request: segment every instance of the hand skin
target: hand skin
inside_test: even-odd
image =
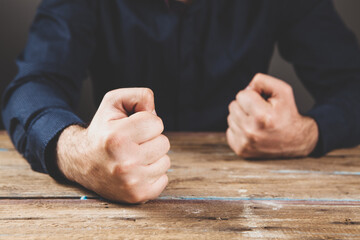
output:
[[[284,82],[268,75],[261,74],[257,74],[250,83],[248,87],[238,93],[235,100],[229,104],[228,128],[226,132],[227,140],[229,145],[237,155],[246,158],[275,158],[298,157],[304,157],[310,154],[314,149],[318,140],[318,127],[315,121],[311,118],[299,114],[295,102],[293,92],[291,86]],[[261,96],[265,95],[267,99]]]
[[[170,166],[170,159],[167,153],[170,147],[169,139],[161,134],[164,128],[162,121],[155,112],[153,91],[145,88],[114,89],[106,94],[88,128],[73,125],[67,128],[61,133],[57,145],[57,161],[60,171],[70,180],[78,183],[83,186],[112,201],[131,203],[142,203],[158,197],[169,181],[166,173]]]

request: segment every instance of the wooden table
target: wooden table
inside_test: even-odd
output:
[[[239,159],[227,146],[224,133],[168,133],[172,145],[170,155],[172,159],[172,167],[169,171],[170,184],[158,199],[142,205],[123,205],[108,202],[77,186],[61,185],[52,180],[49,176],[31,171],[25,160],[15,151],[6,134],[1,131],[0,136],[0,239],[165,239],[356,239],[360,239],[360,148],[334,151],[327,156],[319,159],[310,158],[300,159],[249,161]],[[87,196],[87,200],[81,200],[81,196]]]

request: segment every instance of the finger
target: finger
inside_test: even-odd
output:
[[[238,155],[241,156],[246,142],[245,136],[240,134],[238,134],[231,129],[229,127],[226,132],[226,136],[228,144],[233,151]]]
[[[142,111],[144,112],[139,112],[132,115],[126,119],[122,121],[125,126],[123,131],[125,135],[130,137],[135,143],[141,144],[157,137],[163,132],[164,128],[162,120],[158,117],[151,113]]]
[[[248,87],[248,88],[252,89],[260,94],[264,94],[270,97],[271,98],[276,98],[280,97],[285,94],[287,94],[292,90],[290,86],[285,82],[281,80],[271,76],[259,73],[254,76],[254,77],[250,83]]]
[[[156,180],[152,182],[148,182],[145,184],[144,184],[139,188],[136,191],[141,197],[134,202],[140,202],[144,203],[150,200],[157,198],[163,191],[166,187],[168,183],[168,177],[166,174],[162,174],[164,175],[159,176]]]
[[[229,106],[229,117],[230,115],[239,126],[246,125],[249,121],[249,117],[244,111],[241,107],[239,103],[235,100],[231,102]]]
[[[168,176],[165,174],[164,174],[154,182],[151,186],[150,190],[152,191],[148,192],[148,196],[147,196],[149,200],[154,199],[155,199],[163,192],[166,187],[168,183]]]
[[[103,100],[99,108],[103,108],[106,109],[111,110],[117,113],[121,113],[126,116],[128,116],[136,112],[147,111],[155,113],[154,95],[152,91],[148,88],[122,88],[120,89],[112,90],[105,95]]]
[[[140,157],[142,160],[142,164],[144,165],[148,165],[153,163],[162,157],[167,154],[170,148],[170,143],[168,139],[165,135],[161,135],[149,141],[142,143],[139,147],[139,151]]]
[[[265,114],[270,110],[271,106],[258,92],[248,89],[241,91],[237,94],[236,99],[236,101],[244,112],[248,115],[255,117],[260,116]]]
[[[243,127],[247,127],[243,125],[244,124],[238,123],[240,122],[236,120],[233,114],[230,114],[227,119],[228,125],[229,128],[233,131],[237,133],[242,133],[243,131]]]
[[[238,154],[239,148],[238,144],[237,143],[238,141],[235,136],[236,136],[232,129],[228,128],[226,132],[226,136],[229,147],[237,154]]]
[[[145,166],[143,166],[144,170],[144,174],[154,180],[154,182],[160,177],[167,172],[171,165],[170,158],[168,155],[165,155],[153,163],[149,165]]]
[[[118,160],[122,162],[125,160],[130,160],[135,164],[141,164],[141,163],[140,159],[136,158],[134,154],[135,153],[139,152],[140,148],[138,144],[134,142],[130,139],[126,137],[120,136],[115,136],[110,142],[109,140],[106,147],[106,151],[111,154],[110,158],[111,157],[116,160]],[[119,163],[116,161],[112,163],[116,165]]]

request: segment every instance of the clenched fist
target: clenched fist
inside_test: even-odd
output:
[[[300,157],[309,155],[316,146],[318,139],[318,128],[316,122],[311,118],[299,115],[295,102],[292,89],[288,84],[280,80],[270,76],[262,74],[257,74],[246,89],[238,93],[235,100],[229,105],[228,128],[226,134],[229,146],[234,150],[236,154],[245,158],[259,158],[263,157],[267,158],[282,157]]]
[[[166,173],[170,166],[170,160],[167,154],[170,147],[169,139],[161,134],[164,128],[162,121],[155,112],[153,91],[145,88],[131,88],[114,90],[106,94],[88,128],[83,128],[79,126],[71,126],[65,129],[60,136],[57,146],[58,167],[69,180],[74,181],[108,199],[121,202],[140,203],[157,197],[166,187],[168,180]]]

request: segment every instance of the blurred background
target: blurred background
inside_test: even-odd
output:
[[[15,75],[17,70],[15,64],[15,60],[17,56],[22,50],[26,42],[28,30],[35,13],[37,6],[41,0],[0,0],[0,91],[1,95],[7,85]],[[271,63],[270,74],[287,81],[293,86],[295,94],[296,101],[299,108],[300,112],[305,112],[313,106],[313,100],[296,76],[291,65],[283,60],[281,58],[276,50]],[[357,36],[360,41],[360,0],[334,0],[335,5],[340,15],[346,24]],[[86,120],[90,120],[95,111],[95,107],[92,100],[91,89],[91,83],[88,79],[84,84],[81,101],[78,112],[81,117]],[[0,122],[0,129],[4,128],[1,120]]]

